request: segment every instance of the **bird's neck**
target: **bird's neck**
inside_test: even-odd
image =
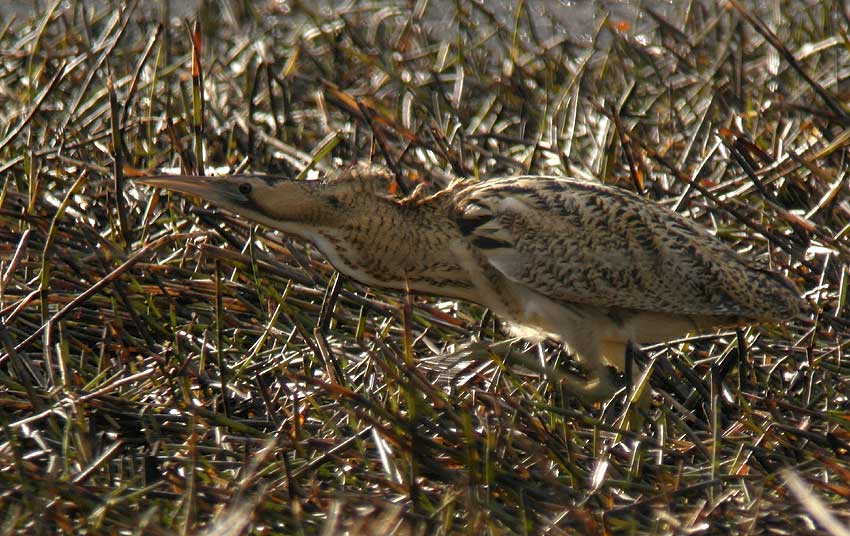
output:
[[[454,285],[463,288],[467,277],[453,254],[453,248],[459,236],[454,228],[442,212],[443,208],[439,204],[403,205],[390,202],[382,202],[377,205],[371,204],[352,212],[351,219],[312,229],[301,236],[313,243],[338,271],[366,285],[458,297],[464,297],[462,292],[455,292],[445,286],[446,281],[456,281]]]

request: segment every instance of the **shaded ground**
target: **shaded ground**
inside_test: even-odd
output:
[[[56,4],[35,18],[0,21],[0,240],[0,525],[10,533],[287,533],[504,534],[822,533],[828,515],[848,523],[850,424],[847,303],[850,215],[846,162],[849,139],[847,14],[839,3],[788,2],[774,9],[696,3],[660,12],[617,5],[596,7],[579,35],[539,4],[495,12],[474,2],[396,5],[359,2],[317,11],[297,2],[259,4],[222,1],[201,11],[200,54],[204,107],[192,71],[190,25],[160,13],[156,6],[122,10],[119,4]],[[644,412],[621,395],[603,406],[587,407],[547,379],[521,367],[543,355],[555,366],[575,367],[557,348],[515,345],[510,353],[456,352],[476,339],[479,349],[506,338],[490,314],[465,303],[387,294],[343,280],[309,247],[238,219],[133,185],[132,174],[170,168],[297,174],[369,159],[391,166],[408,184],[529,172],[592,177],[643,193],[700,222],[741,251],[787,274],[804,292],[813,309],[792,322],[704,336],[646,349],[653,403]]]

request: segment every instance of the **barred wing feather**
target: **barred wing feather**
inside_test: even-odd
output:
[[[458,195],[456,220],[461,230],[481,253],[489,264],[509,279],[557,301],[613,308],[691,316],[712,316],[759,320],[783,319],[797,314],[799,298],[793,285],[783,277],[761,267],[739,255],[724,243],[687,219],[657,204],[620,189],[573,179],[549,177],[514,177],[475,184]]]

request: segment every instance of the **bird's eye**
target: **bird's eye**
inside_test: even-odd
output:
[[[252,188],[251,184],[247,183],[242,183],[238,186],[238,190],[241,194],[246,195],[250,194],[252,190]]]

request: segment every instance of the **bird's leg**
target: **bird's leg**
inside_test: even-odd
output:
[[[618,388],[612,380],[610,372],[602,359],[589,360],[585,358],[580,358],[581,363],[588,369],[590,379],[586,380],[580,378],[557,367],[552,367],[540,362],[522,361],[523,365],[538,371],[546,376],[549,380],[558,382],[576,397],[586,403],[594,403],[603,401],[611,398]]]
[[[617,341],[597,341],[592,333],[584,333],[583,336],[573,337],[569,340],[565,340],[565,345],[588,371],[590,380],[582,381],[562,372],[559,381],[566,383],[567,387],[578,397],[587,402],[598,402],[609,399],[620,389],[612,379],[607,362],[621,369],[623,368],[625,348],[624,343]]]
[[[465,344],[454,352],[445,354],[439,361],[444,364],[456,369],[458,363],[481,358],[492,358],[498,356],[498,360],[506,360],[510,354],[510,360],[524,368],[538,373],[546,377],[549,381],[561,383],[571,393],[586,403],[593,403],[603,401],[609,398],[619,389],[612,380],[610,372],[601,358],[593,360],[583,360],[590,374],[590,380],[581,379],[570,373],[566,372],[559,367],[552,367],[522,352],[512,351],[512,346],[522,339],[516,338],[494,343],[481,341]]]
[[[652,395],[652,390],[649,384],[649,376],[652,372],[654,362],[650,361],[649,366],[641,370],[635,363],[636,356],[642,355],[640,346],[629,341],[625,348],[625,372],[627,387],[626,404],[618,421],[618,426],[625,426],[627,422],[631,430],[638,430],[642,428],[651,405]]]
[[[569,389],[578,397],[584,401],[592,403],[599,402],[609,399],[618,391],[618,388],[611,379],[611,374],[604,365],[601,370],[596,372],[596,377],[588,381],[583,382],[574,378],[564,377],[560,380],[567,383]]]
[[[626,392],[631,394],[633,386],[633,381],[634,355],[631,344],[626,345],[625,358],[625,364],[624,373],[626,385]]]
[[[632,393],[634,385],[635,358],[638,350],[630,341],[625,348],[625,361],[624,374],[627,388],[626,392],[630,394]]]

